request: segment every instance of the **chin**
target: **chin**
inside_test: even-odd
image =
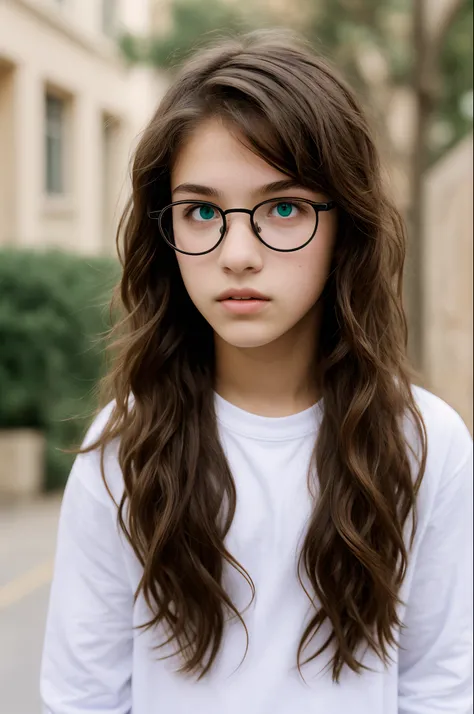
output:
[[[280,337],[280,334],[274,334],[262,329],[262,326],[240,325],[236,325],[229,329],[217,329],[213,327],[215,333],[221,340],[234,347],[241,349],[249,349],[263,347],[273,342]]]

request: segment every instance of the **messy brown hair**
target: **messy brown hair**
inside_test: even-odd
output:
[[[174,251],[163,241],[148,214],[170,203],[170,171],[176,152],[200,121],[217,116],[240,134],[253,152],[304,186],[325,193],[338,203],[338,231],[332,269],[323,294],[323,314],[316,369],[321,383],[323,418],[314,448],[311,490],[314,506],[299,558],[298,577],[304,567],[313,592],[306,591],[315,612],[302,634],[296,657],[298,669],[328,649],[333,679],[338,682],[344,665],[359,673],[365,666],[357,657],[360,645],[370,648],[386,663],[399,627],[400,590],[416,525],[416,498],[426,462],[426,432],[411,389],[412,378],[406,358],[407,332],[402,302],[402,278],[405,250],[404,224],[385,190],[377,152],[365,117],[352,91],[328,64],[314,55],[307,45],[283,32],[262,31],[222,42],[193,56],[175,77],[139,142],[133,162],[131,199],[122,218],[118,236],[123,272],[118,294],[124,315],[114,345],[115,359],[103,393],[114,401],[110,417],[98,440],[84,450],[105,449],[115,439],[125,488],[118,509],[118,522],[144,570],[135,598],[142,594],[154,617],[142,626],[167,628],[181,658],[180,671],[203,677],[211,668],[222,643],[227,616],[239,618],[248,635],[244,620],[222,583],[225,563],[237,569],[256,593],[251,577],[226,548],[225,540],[235,514],[237,493],[234,480],[219,439],[214,404],[214,332],[192,303],[182,281]],[[326,622],[331,633],[320,647],[301,663],[303,651]],[[407,417],[414,428],[419,447],[416,460],[406,437]],[[407,545],[403,531],[410,516],[411,540]]]

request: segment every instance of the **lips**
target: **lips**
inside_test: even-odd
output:
[[[218,301],[231,300],[233,299],[238,300],[258,300],[267,301],[270,299],[261,293],[253,289],[247,289],[244,288],[240,289],[230,289],[220,294],[217,299]]]

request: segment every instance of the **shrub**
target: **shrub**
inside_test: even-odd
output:
[[[95,405],[95,388],[104,368],[104,350],[101,336],[110,327],[109,305],[112,288],[119,276],[119,264],[114,259],[102,257],[83,257],[54,250],[39,252],[5,249],[0,251],[0,429],[33,428],[43,430],[47,439],[45,486],[47,490],[64,485],[74,457],[60,450],[78,445],[81,440],[87,420]]]

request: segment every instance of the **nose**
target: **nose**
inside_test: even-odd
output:
[[[227,217],[227,232],[222,242],[219,247],[218,264],[222,269],[236,273],[248,271],[257,272],[261,270],[263,266],[263,246],[254,234],[250,224],[249,217],[242,215],[237,216]]]

